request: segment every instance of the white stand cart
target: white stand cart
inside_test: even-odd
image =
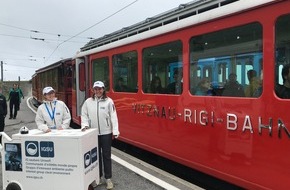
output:
[[[99,166],[97,133],[96,129],[89,129],[83,132],[79,130],[54,130],[48,133],[44,133],[37,129],[30,130],[28,134],[14,134],[11,139],[6,133],[2,132],[2,144],[1,148],[2,164],[3,186],[3,190],[59,190],[63,189],[70,190],[88,190],[89,185],[95,180],[99,184]]]

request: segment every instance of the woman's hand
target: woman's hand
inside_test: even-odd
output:
[[[44,132],[46,133],[51,132],[51,129],[49,128]]]

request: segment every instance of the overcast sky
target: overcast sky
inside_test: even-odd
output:
[[[61,59],[71,57],[92,38],[97,38],[146,19],[177,7],[181,4],[192,2],[192,0],[94,0],[0,0],[0,61],[3,61],[3,77],[4,81],[18,80],[19,76],[21,80],[30,80],[36,69],[38,69],[56,62]],[[2,77],[0,72],[0,79]]]

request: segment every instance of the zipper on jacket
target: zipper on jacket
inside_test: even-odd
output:
[[[97,117],[98,123],[99,135],[101,135],[100,125],[99,118],[99,101],[97,98]]]
[[[55,118],[55,112],[53,116],[53,120],[55,127],[56,128],[57,128]],[[50,104],[51,110],[53,110],[52,103],[51,101]],[[56,108],[56,101],[55,103],[55,110]]]
[[[107,126],[109,127],[110,126],[109,123],[108,118],[106,118]]]

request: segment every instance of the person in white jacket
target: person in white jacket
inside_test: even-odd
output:
[[[106,178],[107,189],[113,189],[113,184],[111,180],[112,176],[111,146],[112,142],[112,138],[118,138],[119,134],[118,120],[117,115],[116,108],[115,108],[113,100],[106,95],[104,83],[100,81],[96,81],[93,86],[93,96],[87,99],[84,103],[82,107],[81,122],[81,129],[85,130],[88,128],[98,128],[99,157],[99,167],[100,177],[102,177],[103,175],[102,169],[104,165],[104,174],[105,180]],[[95,180],[91,185],[95,188],[97,185]]]
[[[57,98],[55,98],[55,90],[51,87],[45,87],[43,90],[44,99],[45,99],[42,104],[38,107],[35,119],[38,129],[42,130],[44,132],[49,132],[53,129],[57,129],[60,130],[69,128],[71,119],[70,111],[66,105],[63,101],[57,100]]]

